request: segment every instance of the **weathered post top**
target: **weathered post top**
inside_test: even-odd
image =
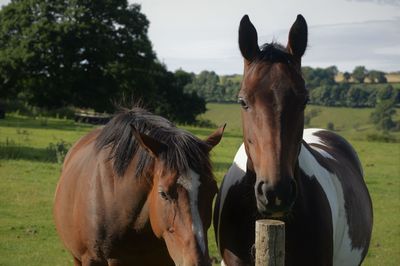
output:
[[[284,266],[285,252],[285,226],[284,222],[276,220],[271,220],[268,219],[264,220],[256,220],[256,239],[255,243],[256,247],[256,266]]]

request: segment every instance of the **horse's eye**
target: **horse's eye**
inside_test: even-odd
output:
[[[245,100],[241,97],[238,98],[238,103],[240,104],[243,109],[247,110],[249,108]]]
[[[161,190],[158,192],[160,196],[163,200],[170,200],[170,196],[165,192]]]

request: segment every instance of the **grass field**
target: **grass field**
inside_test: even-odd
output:
[[[54,189],[60,172],[61,165],[55,156],[54,147],[66,148],[65,143],[72,143],[93,127],[68,120],[41,118],[34,119],[11,114],[4,120],[0,120],[0,265],[72,265],[71,257],[63,248],[56,235],[51,213]],[[374,127],[367,122],[371,109],[328,108],[311,106],[307,109],[316,108],[320,109],[318,115],[311,120],[310,127],[326,127],[328,122],[332,122],[339,133],[348,138],[358,152],[364,167],[366,179],[374,204],[374,229],[370,250],[364,265],[398,265],[400,258],[400,143],[366,142],[367,134],[376,133]],[[241,123],[238,105],[209,104],[207,113],[200,118],[209,120],[218,125],[228,122],[226,133],[222,141],[214,150],[212,155],[216,178],[220,181],[228,168],[241,141]],[[185,127],[200,137],[205,137],[214,130],[209,128]],[[211,256],[218,256],[212,231],[209,231]]]

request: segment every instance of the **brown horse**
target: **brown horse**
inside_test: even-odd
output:
[[[264,45],[260,51],[257,41],[257,32],[247,15],[241,21],[239,31],[239,46],[244,59],[244,74],[239,96],[239,102],[242,107],[243,138],[244,142],[238,151],[233,164],[224,178],[216,202],[214,212],[214,227],[220,252],[226,265],[253,265],[255,220],[262,217],[270,217],[283,220],[286,224],[286,265],[360,265],[368,250],[372,228],[372,206],[370,197],[363,178],[363,173],[358,157],[349,143],[339,136],[329,131],[316,129],[304,130],[304,111],[308,98],[308,93],[301,72],[301,60],[307,45],[307,23],[300,14],[290,30],[287,47],[274,43]]]
[[[220,128],[204,141],[185,131],[177,128],[167,120],[139,108],[135,108],[116,115],[105,127],[92,131],[81,139],[71,148],[65,160],[55,196],[54,214],[57,230],[63,242],[74,258],[75,265],[175,265],[210,265],[207,238],[207,230],[211,223],[212,201],[218,189],[211,170],[209,152],[221,139],[224,127]]]

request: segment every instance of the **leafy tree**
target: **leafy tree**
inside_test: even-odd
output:
[[[348,90],[346,98],[346,106],[353,107],[363,107],[367,105],[368,97],[368,93],[361,87],[357,86],[353,86]]]
[[[158,93],[158,95],[154,96],[153,101],[156,103],[155,112],[167,117],[170,119],[180,123],[194,123],[196,120],[196,116],[206,111],[205,100],[201,98],[195,93],[183,93],[183,89],[190,81],[189,76],[193,75],[181,70],[175,73],[167,72],[162,75],[157,76],[155,80],[157,87],[163,88]]]
[[[195,74],[194,73],[190,73],[183,71],[185,70],[180,69],[178,70],[176,70],[174,76],[175,74],[176,82],[177,86],[183,88],[189,84],[192,83],[195,78]]]
[[[320,86],[327,85],[332,85],[336,84],[335,79],[336,74],[337,75],[338,71],[336,66],[330,66],[332,67],[324,68],[316,68],[314,69],[310,67],[303,67],[302,70],[303,76],[306,82],[308,88],[313,89]]]
[[[2,26],[0,30],[1,49],[0,56],[0,71],[3,75],[3,84],[2,89],[9,93],[25,92],[29,96],[31,104],[52,108],[71,104],[79,106],[90,107],[100,111],[110,109],[110,100],[124,94],[140,95],[146,98],[153,90],[148,88],[152,78],[142,73],[151,72],[155,56],[147,35],[148,22],[145,16],[140,13],[140,5],[128,5],[126,1],[76,1],[72,0],[62,1],[21,0],[12,2],[0,11],[0,22]]]
[[[396,99],[397,95],[399,92],[394,90],[393,86],[389,85],[388,85],[384,87],[377,92],[376,99],[378,102],[383,100],[387,100],[392,98]]]
[[[397,123],[393,121],[393,116],[394,116],[396,112],[395,105],[395,97],[391,97],[391,98],[379,101],[375,108],[375,109],[371,114],[370,118],[373,123],[375,124],[377,129],[380,130],[386,131],[396,128],[394,127],[398,127]]]
[[[5,98],[24,97],[31,104],[42,107],[55,108],[71,105],[82,107],[93,108],[97,111],[110,111],[114,108],[112,102],[119,102],[121,98],[130,99],[140,99],[148,108],[165,112],[165,116],[181,121],[185,115],[192,112],[190,108],[185,112],[177,113],[176,106],[183,106],[176,100],[186,101],[192,99],[192,95],[183,95],[183,84],[187,82],[181,76],[168,72],[164,66],[158,62],[147,34],[149,23],[137,4],[129,5],[126,0],[104,0],[92,1],[58,0],[51,1],[35,0],[14,0],[0,10],[0,95]],[[167,97],[160,97],[168,92],[174,94]],[[193,110],[193,114],[205,107]]]
[[[343,73],[343,78],[344,82],[348,83],[349,82],[351,78],[351,74],[350,73],[346,71],[346,72]]]
[[[367,75],[368,72],[364,66],[358,66],[353,70],[352,75],[353,79],[360,83],[364,83],[364,80]]]
[[[380,71],[372,70],[368,72],[368,77],[371,83],[387,83],[387,80],[385,76],[385,73]]]

